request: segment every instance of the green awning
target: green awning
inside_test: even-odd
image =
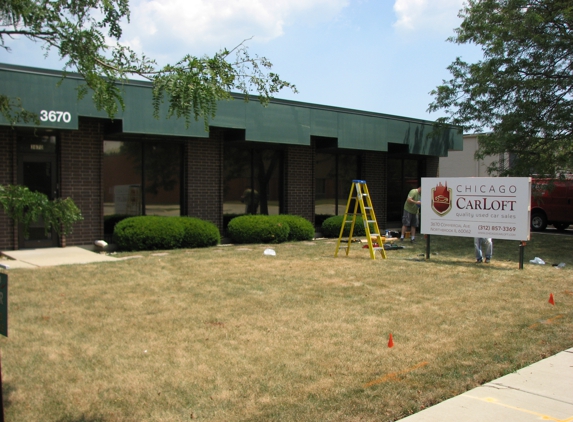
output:
[[[448,150],[463,150],[462,134],[458,127],[448,126],[435,133],[434,122],[389,115],[285,100],[274,99],[264,108],[254,96],[246,103],[239,94],[234,100],[221,102],[218,106],[217,117],[210,122],[212,126],[245,130],[245,139],[249,141],[299,145],[310,145],[311,136],[316,136],[337,139],[338,148],[377,151],[388,151],[388,143],[407,144],[410,153],[423,155],[446,156]],[[61,72],[34,68],[0,64],[0,73],[3,94],[21,99],[23,107],[39,114],[44,128],[77,130],[79,116],[107,118],[105,112],[96,110],[89,95],[81,100],[77,99],[77,88],[83,81],[79,75],[68,73],[63,80]],[[150,83],[139,81],[131,81],[122,86],[124,93],[125,110],[118,112],[116,119],[122,121],[123,133],[186,137],[208,137],[203,121],[193,121],[187,128],[183,119],[166,118],[166,104],[160,112],[161,118],[153,118],[152,92]],[[9,125],[0,115],[0,124]]]

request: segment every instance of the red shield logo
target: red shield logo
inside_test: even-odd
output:
[[[445,215],[451,210],[452,206],[452,189],[447,187],[447,182],[445,186],[440,183],[435,187],[431,189],[432,195],[432,202],[431,207],[435,213],[441,216]]]

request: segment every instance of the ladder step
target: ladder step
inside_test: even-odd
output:
[[[368,241],[368,245],[363,245],[362,248],[370,248],[371,258],[374,259],[373,250],[382,252],[382,257],[386,258],[384,245],[385,241],[380,233],[370,233],[370,225],[374,224],[372,228],[375,231],[380,231],[376,218],[372,202],[366,185],[366,181],[362,180],[353,180],[351,190],[349,194],[346,209],[343,220],[343,224],[347,224],[352,223],[351,228],[355,226],[357,216],[361,216],[361,220],[363,221]],[[347,249],[346,254],[352,243],[356,242],[363,243],[362,240],[353,238],[353,232],[350,233],[348,240],[342,240],[342,229],[338,240],[337,249],[335,256],[337,256],[339,249]],[[350,212],[352,208],[355,212]]]

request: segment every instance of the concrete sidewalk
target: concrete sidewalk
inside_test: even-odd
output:
[[[0,261],[0,268],[8,269],[25,268],[33,268],[49,266],[77,264],[82,264],[98,262],[113,262],[121,260],[107,255],[94,252],[80,247],[71,246],[63,248],[51,248],[29,249],[1,252],[2,258]]]
[[[538,421],[573,422],[573,348],[565,351],[471,390],[400,420],[407,422],[519,422]]]

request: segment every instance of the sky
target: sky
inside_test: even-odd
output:
[[[276,94],[277,98],[428,120],[433,120],[444,115],[442,111],[429,114],[427,109],[432,100],[430,91],[451,77],[447,68],[458,56],[471,63],[481,59],[481,49],[471,45],[460,45],[446,41],[461,23],[458,13],[465,0],[130,0],[131,20],[124,24],[121,42],[154,59],[161,65],[178,62],[186,53],[197,56],[210,55],[224,48],[231,49],[245,40],[251,56],[257,55],[269,59],[281,78],[295,84],[299,92],[295,94],[288,90]],[[63,69],[55,50],[50,51],[47,57],[39,44],[21,38],[10,41],[11,53],[0,49],[0,62],[51,69]]]

